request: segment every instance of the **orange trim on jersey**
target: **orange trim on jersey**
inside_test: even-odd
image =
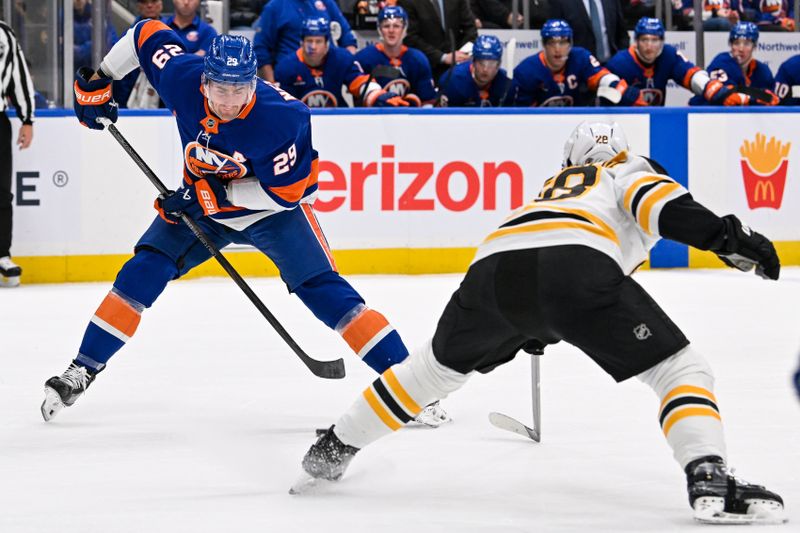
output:
[[[315,215],[311,204],[303,203],[300,206],[304,213],[312,229],[334,272],[339,272],[327,241]]]
[[[662,200],[662,199],[681,187],[677,182],[660,187],[643,201],[639,209],[640,216],[636,217],[640,225],[648,234],[651,234],[649,218],[650,218],[650,213],[655,204]]]
[[[387,319],[377,311],[370,309],[366,309],[347,324],[340,333],[343,338],[355,353],[359,354],[364,347],[382,330],[389,325]]]
[[[171,28],[161,21],[155,20],[149,20],[141,26],[137,44],[137,49],[141,49],[142,46],[151,36],[159,31],[171,31]]]
[[[628,50],[629,53],[633,60],[643,71],[644,77],[648,78],[652,78],[654,74],[654,65],[648,66],[641,62],[637,54],[635,45],[631,45]]]
[[[128,337],[133,336],[140,322],[141,318],[140,313],[125,300],[114,292],[109,292],[95,313],[96,316]]]
[[[682,385],[671,390],[664,398],[659,408],[659,412],[663,411],[668,402],[678,395],[687,394],[703,396],[711,400],[716,404],[717,400],[712,392],[704,388],[691,385]]]
[[[509,228],[504,228],[496,231],[489,235],[484,241],[484,243],[509,235],[563,229],[578,229],[590,232],[610,240],[619,246],[619,242],[615,234],[609,234],[606,230],[590,224],[576,221],[566,221],[564,222],[549,222],[539,223]]]
[[[364,390],[363,395],[368,404],[383,423],[393,431],[400,429],[403,425],[395,420],[393,416],[389,412],[380,402],[370,387]]]
[[[303,197],[306,190],[317,182],[318,178],[318,159],[312,161],[310,173],[304,178],[288,185],[269,187],[270,191],[278,196],[283,200],[290,203],[296,203]]]
[[[610,74],[610,73],[607,69],[603,67],[600,71],[590,77],[587,81],[587,85],[590,90],[596,91],[600,81],[604,76]]]
[[[360,89],[368,82],[371,77],[365,74],[357,77],[349,84],[348,89],[353,96],[361,97]]]
[[[402,403],[406,410],[415,416],[419,414],[423,409],[415,402],[411,396],[400,383],[393,371],[392,368],[388,368],[383,374],[382,378],[392,391],[397,399]]]
[[[203,126],[205,133],[218,134],[219,132],[218,128],[219,124],[228,123],[232,121],[220,119],[210,108],[208,100],[202,84],[199,89],[203,97],[204,107],[206,114],[206,116],[198,122]],[[256,92],[254,90],[251,100],[233,120],[247,118],[247,117],[255,105],[257,98]]]
[[[663,176],[651,176],[653,175],[643,177],[635,181],[627,190],[623,199],[623,206],[631,213],[632,205],[632,199],[637,190],[643,185],[661,180],[669,179]],[[635,217],[635,213],[632,213]]]
[[[398,67],[402,65],[402,56],[408,51],[408,47],[405,45],[401,45],[399,54],[395,57],[390,56],[386,51],[385,47],[383,43],[377,43],[375,46],[377,50],[383,54],[389,61],[391,66]]]
[[[695,73],[701,70],[699,67],[695,66],[690,69],[684,77],[682,83],[683,87],[691,90],[691,80]]]
[[[673,425],[683,419],[692,416],[703,416],[716,418],[717,420],[721,422],[721,416],[713,409],[709,407],[691,407],[677,411],[672,415],[668,417],[664,424],[663,431],[666,437]]]
[[[751,84],[751,77],[756,69],[757,63],[756,59],[751,59],[746,69],[746,72],[743,73],[745,80],[745,85],[749,87]]]

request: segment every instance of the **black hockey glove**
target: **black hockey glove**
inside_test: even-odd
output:
[[[108,119],[113,123],[117,121],[118,115],[118,106],[112,95],[112,78],[102,78],[91,81],[88,80],[96,73],[91,69],[87,67],[81,67],[76,73],[74,85],[74,91],[75,95],[74,106],[75,113],[81,124],[91,129],[103,130],[106,125],[96,122],[98,118]]]
[[[744,225],[733,215],[727,215],[721,219],[725,225],[725,239],[720,249],[714,251],[727,266],[746,272],[751,270],[755,267],[757,275],[765,279],[778,280],[780,272],[780,261],[772,242],[762,235]]]
[[[212,215],[220,211],[219,205],[227,196],[224,184],[215,178],[209,177],[198,179],[193,185],[181,187],[178,191],[169,191],[158,196],[154,203],[154,207],[158,212],[162,219],[169,223],[175,224],[180,221],[181,214],[185,213],[193,218],[204,215]]]
[[[764,106],[774,106],[779,104],[780,100],[775,93],[767,89],[763,89],[754,87],[742,86],[735,86],[735,92],[746,95],[750,97],[749,105]]]

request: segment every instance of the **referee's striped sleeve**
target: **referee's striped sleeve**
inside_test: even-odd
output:
[[[0,22],[0,42],[4,45],[5,53],[0,70],[0,89],[2,95],[10,98],[21,121],[26,124],[31,123],[34,115],[34,89],[31,77],[21,48],[12,30],[7,24]]]

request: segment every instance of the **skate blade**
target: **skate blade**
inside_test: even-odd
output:
[[[41,406],[41,413],[45,421],[49,421],[53,418],[66,406],[61,399],[60,395],[53,389],[49,387],[45,387],[44,390],[46,396]]]
[[[453,421],[453,419],[447,415],[443,417],[435,416],[431,416],[421,414],[416,418],[412,422],[420,426],[434,429]]]
[[[0,287],[7,288],[14,288],[20,286],[20,279],[19,275],[14,277],[0,277]]]
[[[741,514],[722,512],[715,512],[713,514],[694,516],[695,521],[706,524],[711,524],[734,525],[738,524],[745,525],[753,524],[774,525],[780,525],[789,521],[782,513],[779,515],[774,513],[768,514]]]
[[[750,524],[769,524],[773,525],[786,523],[788,520],[784,513],[783,507],[776,503],[774,506],[766,507],[751,504],[749,508],[752,512],[748,513],[731,513],[722,511],[714,508],[706,507],[695,510],[694,517],[697,522],[708,524],[728,524],[732,525],[739,524],[745,525]],[[722,505],[724,501],[720,500],[719,505]]]
[[[310,494],[318,492],[325,487],[330,485],[333,482],[322,478],[316,478],[305,472],[303,472],[289,489],[289,495],[297,495]]]

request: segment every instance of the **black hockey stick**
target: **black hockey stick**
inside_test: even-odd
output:
[[[513,73],[517,39],[512,37],[509,40],[506,47],[506,53],[505,57],[506,61],[506,74],[508,78],[506,86],[502,96],[498,103],[498,107],[506,107],[506,100],[513,85]]]
[[[541,441],[541,378],[540,365],[541,349],[540,353],[532,352],[531,360],[532,405],[533,419],[533,429],[515,419],[507,415],[492,411],[489,415],[489,420],[491,424],[498,428],[513,432],[528,438],[537,443]]]
[[[448,69],[446,75],[443,85],[439,88],[439,92],[435,103],[435,107],[441,107],[442,100],[449,85],[452,75],[453,70],[456,65],[456,57],[455,38],[454,33],[451,28],[448,32],[449,41],[452,52],[451,53],[451,64]]]
[[[365,101],[369,87],[373,80],[379,77],[384,77],[393,80],[398,78],[402,75],[399,69],[393,66],[380,64],[375,66],[372,70],[366,84],[364,84],[361,94],[362,106]]]
[[[224,256],[219,249],[206,235],[196,221],[184,213],[180,213],[180,218],[223,268],[275,330],[313,374],[319,377],[330,379],[339,379],[345,377],[345,370],[343,358],[333,361],[320,361],[312,358],[304,352],[230,263]],[[107,119],[98,119],[98,121],[106,125],[108,130],[161,194],[170,192],[147,164],[119,131],[114,124]]]

